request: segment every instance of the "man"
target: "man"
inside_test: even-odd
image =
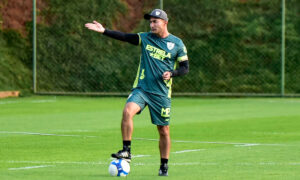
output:
[[[169,33],[167,28],[168,22],[167,14],[163,10],[155,9],[149,14],[145,14],[144,18],[150,21],[151,32],[132,34],[124,33],[116,31],[112,31],[104,28],[101,24],[95,21],[92,23],[88,23],[84,26],[91,30],[102,33],[107,36],[136,45],[140,45],[142,49],[142,53],[136,78],[133,87],[132,92],[129,96],[123,112],[121,127],[123,142],[123,149],[116,153],[112,154],[112,157],[120,159],[122,158],[130,162],[131,160],[131,141],[133,129],[133,117],[138,114],[148,105],[151,117],[152,123],[156,125],[160,136],[159,147],[160,151],[161,163],[159,171],[159,176],[168,176],[168,162],[171,142],[169,132],[169,127],[171,104],[171,91],[172,77],[180,76],[189,72],[189,66],[187,52],[183,42],[177,37]],[[177,61],[179,64],[179,68],[175,70]]]

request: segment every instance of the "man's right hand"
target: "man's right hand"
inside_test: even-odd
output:
[[[96,21],[93,21],[93,23],[89,23],[85,24],[85,27],[89,29],[100,33],[104,33],[105,29],[101,24]]]

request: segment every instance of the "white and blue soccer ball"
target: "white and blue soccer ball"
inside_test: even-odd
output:
[[[128,162],[123,159],[117,159],[115,160],[114,160],[110,163],[109,168],[109,174],[112,176],[123,176],[123,177],[128,175],[130,171],[130,166]]]

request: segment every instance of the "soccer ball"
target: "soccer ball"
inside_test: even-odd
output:
[[[109,169],[109,174],[112,176],[127,176],[129,174],[130,170],[130,166],[128,162],[123,159],[115,159],[117,160],[113,160],[110,164],[109,167],[108,171]]]

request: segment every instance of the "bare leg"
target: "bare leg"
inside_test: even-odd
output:
[[[131,102],[130,102],[126,104],[123,111],[123,115],[121,124],[121,128],[123,141],[123,150],[121,150],[116,153],[111,154],[111,155],[113,158],[122,159],[130,163],[131,161],[131,150],[130,145],[131,147],[131,141],[133,130],[133,118],[135,114],[139,112],[141,108],[135,103]]]
[[[123,140],[128,141],[130,141],[132,137],[133,129],[133,119],[134,115],[138,113],[141,109],[140,106],[133,102],[130,102],[126,104],[124,109],[123,111],[123,115],[121,124],[121,128]]]
[[[157,126],[157,127],[160,137],[159,145],[160,153],[161,158],[168,159],[169,159],[169,155],[170,151],[171,143],[169,131],[169,126]]]

